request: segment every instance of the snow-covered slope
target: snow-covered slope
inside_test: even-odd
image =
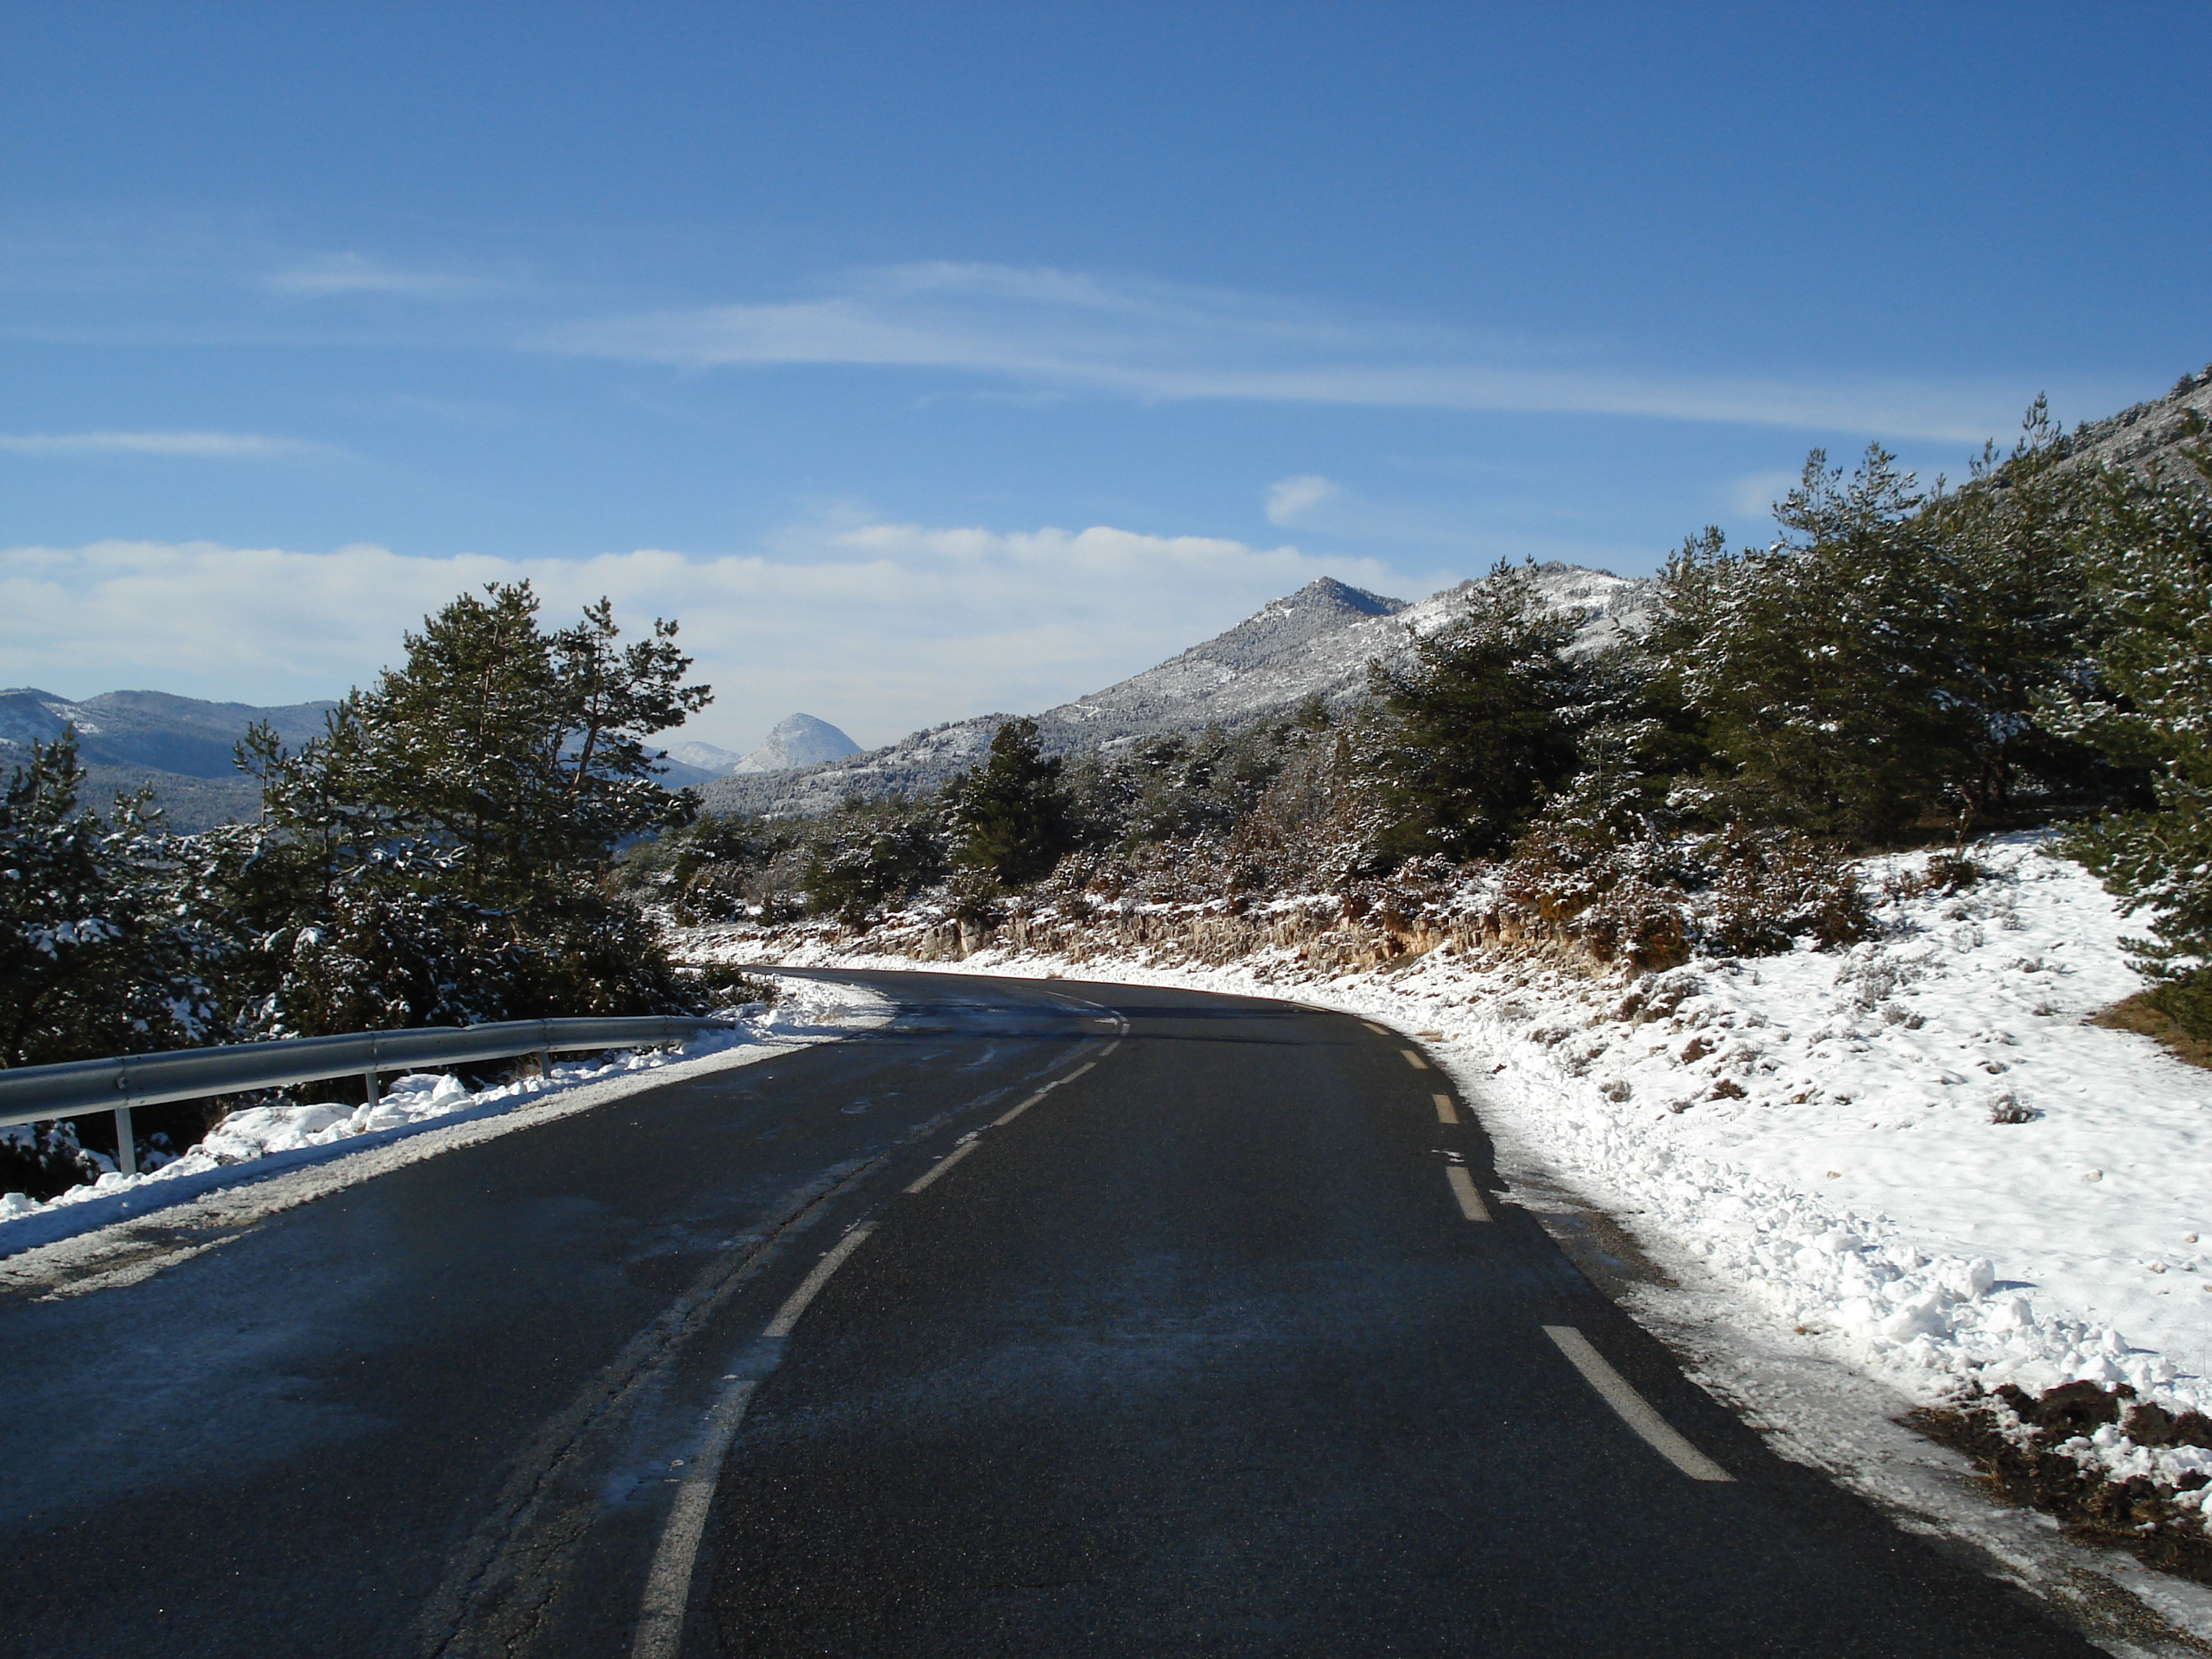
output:
[[[685,767],[712,775],[724,775],[732,771],[742,757],[738,752],[697,741],[686,741],[671,745],[666,753],[672,761]]]
[[[675,744],[667,750],[670,759],[684,769],[712,776],[748,775],[817,765],[860,752],[860,745],[837,726],[805,713],[795,713],[772,727],[763,744],[744,754],[695,740]]]
[[[1464,616],[1480,583],[1467,581],[1413,605],[1323,578],[1268,605],[1236,627],[1140,674],[1035,717],[1048,751],[1070,755],[1109,747],[1157,733],[1195,731],[1214,723],[1231,725],[1285,711],[1313,695],[1339,705],[1364,693],[1369,661],[1402,662],[1413,641]],[[826,812],[853,796],[909,795],[939,787],[981,757],[1006,714],[994,714],[918,732],[890,746],[802,771],[767,778],[718,780],[701,791],[712,810],[787,816]],[[1589,649],[1641,625],[1653,599],[1654,582],[1554,562],[1534,567],[1534,580],[1547,601],[1560,609],[1580,607],[1594,613],[1581,641]]]

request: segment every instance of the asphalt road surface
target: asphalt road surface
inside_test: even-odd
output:
[[[249,1235],[131,1285],[0,1309],[0,1650],[37,1656],[1006,1656],[1515,1655],[2069,1656],[2095,1652],[2039,1608],[1802,1468],[1779,1461],[1592,1286],[1496,1181],[1480,1124],[1408,1037],[1291,1004],[1162,990],[915,974],[870,975],[902,1004],[882,1032],[652,1091],[393,1172],[262,1222]]]

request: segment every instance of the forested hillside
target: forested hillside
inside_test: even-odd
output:
[[[832,916],[855,931],[896,923],[969,944],[1000,927],[1160,903],[1216,902],[1235,912],[1298,896],[1553,945],[1595,962],[1659,969],[1701,949],[1746,955],[1866,937],[1875,924],[1844,860],[1867,849],[1964,843],[1986,830],[2066,822],[2069,846],[2146,915],[2140,957],[2173,1017],[2209,1030],[2204,953],[2212,927],[2212,848],[2203,846],[2212,646],[2205,459],[2195,447],[2130,451],[2126,466],[2099,464],[2112,433],[2061,434],[2036,406],[2010,452],[1985,451],[1960,489],[1926,489],[1875,447],[1849,470],[1813,453],[1765,546],[1731,549],[1714,530],[1690,538],[1648,586],[1540,566],[1504,567],[1434,601],[1346,620],[1340,595],[1303,593],[1335,621],[1218,678],[1312,676],[1301,702],[1069,752],[1068,719],[970,723],[908,745],[954,776],[935,789],[917,769],[908,798],[848,799],[804,819],[710,815],[628,858],[622,879],[684,922]],[[2185,407],[2112,428],[2187,424]],[[1971,883],[1972,860],[1954,854],[1936,878]],[[1566,578],[1589,582],[1590,605],[1560,604]],[[1186,684],[1206,655],[1166,665]],[[1071,707],[1134,707],[1112,692]],[[1243,708],[1217,696],[1182,710]],[[1339,670],[1364,644],[1356,681]]]

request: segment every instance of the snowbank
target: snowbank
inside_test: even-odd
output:
[[[1644,1249],[1692,1294],[1721,1297],[1774,1338],[1852,1364],[1925,1403],[2009,1382],[2035,1391],[2077,1377],[2129,1385],[2173,1410],[2212,1410],[2212,1079],[2141,1036],[2083,1024],[2084,1018],[2142,988],[2123,957],[2118,908],[2088,872],[2018,836],[1974,848],[1989,877],[1965,891],[1893,896],[1882,905],[1883,938],[1843,951],[1695,963],[1638,981],[1590,978],[1527,957],[1462,955],[1448,946],[1384,969],[1321,978],[1282,951],[1213,969],[1143,958],[1072,960],[988,950],[957,964],[957,971],[1117,979],[1297,998],[1359,1013],[1419,1035],[1480,1106],[1507,1178],[1560,1181],[1629,1222]],[[2132,1447],[2109,1435],[2072,1443],[2081,1460],[2168,1481],[2212,1465],[2212,1451]],[[1875,890],[1925,868],[1921,855],[1869,861],[1862,873]],[[915,966],[910,961],[808,951],[848,965]]]
[[[465,1114],[494,1113],[637,1073],[657,1073],[671,1066],[750,1048],[765,1054],[834,1039],[885,1017],[884,1000],[861,988],[805,978],[764,975],[778,986],[777,1001],[724,1011],[737,1026],[666,1048],[624,1051],[605,1058],[554,1063],[550,1072],[473,1092],[442,1073],[402,1075],[377,1102],[356,1105],[325,1103],[252,1107],[234,1112],[181,1156],[130,1176],[110,1170],[42,1204],[16,1192],[0,1196],[0,1255],[21,1247],[10,1224],[129,1195],[160,1202],[172,1186],[179,1194],[205,1190],[227,1170],[243,1179],[260,1172],[252,1166],[276,1155],[335,1146],[358,1138],[415,1129]]]

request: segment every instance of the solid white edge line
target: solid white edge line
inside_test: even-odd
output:
[[[1446,1171],[1448,1183],[1467,1220],[1473,1222],[1489,1223],[1492,1218],[1480,1192],[1474,1183],[1470,1173],[1463,1165],[1449,1165]]]
[[[730,1387],[711,1412],[709,1434],[680,1484],[648,1572],[630,1651],[633,1659],[675,1659],[679,1652],[694,1567],[721,1466],[758,1382],[748,1378]]]
[[[1619,1417],[1648,1443],[1691,1479],[1711,1482],[1732,1482],[1735,1477],[1694,1447],[1650,1407],[1574,1327],[1545,1326],[1542,1329]]]
[[[1458,1120],[1453,1101],[1448,1094],[1436,1093],[1432,1097],[1439,1121],[1445,1124],[1456,1124]]]
[[[1431,1069],[1427,1061],[1416,1051],[1410,1049],[1401,1049],[1401,1054],[1413,1067],[1419,1070],[1426,1070]]]
[[[770,1338],[787,1337],[799,1318],[835,1272],[873,1230],[874,1223],[864,1223],[855,1228],[830,1249],[785,1301],[763,1334]]]
[[[914,1182],[902,1190],[908,1194],[917,1194],[929,1186],[963,1158],[981,1144],[980,1140],[969,1140],[957,1146]]]

